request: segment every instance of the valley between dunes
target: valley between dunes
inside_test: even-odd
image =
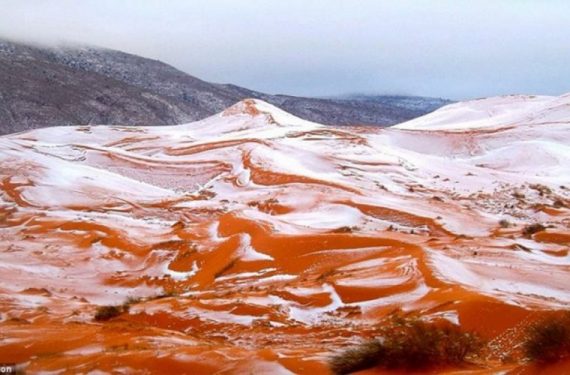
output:
[[[117,373],[260,374],[327,374],[330,355],[374,336],[391,313],[416,314],[426,320],[446,319],[488,340],[483,358],[467,367],[438,369],[433,373],[464,374],[508,373],[513,374],[570,374],[570,360],[539,367],[523,360],[520,345],[531,323],[567,308],[570,302],[570,96],[536,97],[518,95],[451,104],[425,116],[391,128],[325,126],[296,118],[260,100],[245,100],[210,118],[190,124],[166,127],[85,126],[48,128],[0,137],[0,363],[17,362],[29,373],[89,373],[96,370]],[[129,310],[103,323],[93,319],[98,306],[124,304],[130,297]],[[546,229],[524,235],[524,227],[539,222]],[[385,373],[379,369],[370,369],[367,374]]]

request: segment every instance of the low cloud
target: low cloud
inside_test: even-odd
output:
[[[203,79],[218,82],[229,82],[266,92],[321,96],[348,93],[396,93],[446,97],[457,99],[512,93],[560,94],[570,90],[570,50],[567,46],[567,31],[570,24],[570,2],[552,0],[547,2],[517,0],[462,2],[449,0],[433,1],[320,0],[310,1],[218,0],[190,1],[134,1],[4,0],[0,15],[0,36],[42,44],[75,43],[103,46],[162,60]]]

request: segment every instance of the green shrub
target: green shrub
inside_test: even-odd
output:
[[[468,357],[477,355],[481,348],[481,341],[475,334],[462,332],[459,327],[446,321],[431,323],[412,318],[401,318],[397,317],[385,328],[377,338],[345,351],[333,357],[329,363],[331,369],[334,374],[346,374],[378,366],[391,369],[399,369],[414,370],[433,367],[441,365],[457,365],[465,362]]]

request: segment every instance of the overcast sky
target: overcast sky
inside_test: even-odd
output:
[[[158,59],[205,80],[236,84],[265,92],[320,96],[352,93],[409,94],[460,99],[511,93],[560,94],[570,91],[570,1],[566,0],[463,0],[399,1],[393,0],[160,0],[153,1],[81,0],[0,0],[0,36],[45,43],[64,41],[99,45]]]

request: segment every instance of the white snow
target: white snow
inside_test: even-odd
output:
[[[395,129],[416,130],[437,130],[460,131],[472,129],[491,128],[497,128],[518,125],[531,122],[537,122],[538,118],[542,118],[542,121],[550,121],[561,118],[568,120],[569,108],[565,110],[562,115],[552,109],[562,105],[566,105],[570,102],[570,98],[545,96],[510,95],[461,102],[448,105],[422,117],[394,126]],[[549,112],[556,112],[556,116],[549,116]]]
[[[455,103],[420,118],[383,130],[369,130],[357,134],[343,128],[331,128],[305,121],[261,101],[253,100],[255,111],[230,111],[188,125],[138,128],[118,127],[57,127],[0,138],[0,176],[27,205],[18,206],[8,193],[0,194],[0,199],[30,217],[18,229],[36,230],[48,220],[96,223],[127,235],[132,241],[146,245],[177,238],[170,226],[180,219],[205,223],[201,228],[187,228],[207,248],[223,240],[217,232],[221,216],[227,214],[271,229],[273,235],[315,234],[343,227],[356,227],[361,236],[399,236],[385,233],[386,228],[413,234],[421,247],[438,225],[454,234],[485,238],[498,228],[499,219],[506,217],[518,224],[548,219],[545,213],[523,208],[508,210],[503,206],[516,204],[510,193],[533,183],[545,184],[559,195],[569,194],[559,186],[570,185],[570,96],[552,97],[515,95]],[[81,285],[81,291],[91,293],[90,301],[118,300],[128,293],[126,288],[95,289],[97,273],[140,272],[153,279],[167,275],[182,282],[200,271],[196,261],[189,272],[176,272],[167,268],[173,257],[172,250],[153,250],[143,259],[124,251],[123,258],[103,257],[113,250],[99,243],[88,246],[82,259],[90,259],[74,273],[67,270],[66,259],[53,258],[53,263],[39,265],[20,258],[18,253],[3,253],[0,268],[24,285],[26,278],[69,286],[86,276],[94,285]],[[520,302],[524,293],[553,298],[557,303],[570,301],[566,283],[540,282],[540,272],[525,268],[521,271],[533,276],[517,283],[516,272],[500,268],[503,274],[493,279],[484,268],[494,271],[489,263],[429,252],[429,260],[439,277],[491,295]],[[274,258],[251,245],[253,233],[240,233],[240,244],[236,254],[242,261],[266,261],[268,267],[216,278],[215,285],[272,286],[287,288],[303,277],[281,272]],[[176,172],[163,178],[179,179],[187,166],[213,171],[198,182],[192,181],[180,189],[168,188],[137,180],[112,167],[115,159],[151,174],[165,165]],[[530,239],[520,241],[532,251],[514,255],[516,261],[548,267],[548,274],[562,280],[560,269],[568,266],[568,256],[553,257],[542,253],[555,245],[541,245]],[[409,281],[413,271],[405,276],[397,273],[375,278],[365,274],[337,280],[339,285],[379,288]],[[293,319],[312,323],[321,315],[342,305],[332,285],[325,286],[333,302],[322,309],[305,308],[288,301],[273,301],[289,305]],[[358,304],[367,309],[415,300],[431,290],[420,282],[411,291]],[[331,249],[310,253],[325,258],[380,253],[392,247],[374,247]],[[49,236],[106,236],[105,232],[55,229]],[[282,184],[269,173],[266,186],[251,177],[266,172],[298,177],[292,183]],[[350,272],[369,267],[380,267],[382,261],[370,260],[350,264],[341,270]],[[257,204],[272,199],[287,210],[285,214],[262,209]],[[250,324],[254,317],[241,317],[238,324]],[[221,313],[213,318],[227,321],[231,313]],[[59,251],[65,255],[73,255],[71,247]],[[310,289],[297,288],[297,293],[312,293]],[[362,206],[379,209],[367,211]],[[38,302],[31,296],[28,303]],[[129,145],[132,136],[138,139]]]

